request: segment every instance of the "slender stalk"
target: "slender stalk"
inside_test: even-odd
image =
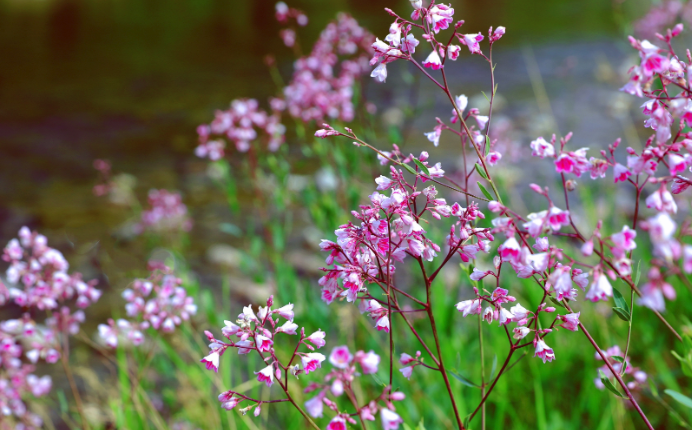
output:
[[[482,318],[481,314],[478,314],[478,328],[480,348],[481,375],[481,398],[485,397],[485,376],[484,353],[483,343],[482,322]],[[481,412],[481,426],[482,430],[485,430],[486,418],[486,411],[485,404],[483,401]]]
[[[81,418],[83,429],[89,429],[90,427],[86,418],[84,411],[83,403],[70,366],[69,363],[69,346],[66,332],[63,336],[63,341],[61,357],[61,362],[72,391],[80,418]]]
[[[623,366],[621,375],[624,375],[627,368],[627,357],[630,345],[631,336],[632,330],[633,315],[634,305],[634,290],[631,290],[631,299],[630,312],[630,316],[628,324],[628,330],[626,346],[624,354],[624,359],[625,361]]]
[[[426,285],[427,297],[427,311],[431,326],[437,351],[439,368],[444,380],[452,405],[459,429],[464,430],[465,428],[459,413],[448,376],[444,365],[439,338],[434,316],[432,310],[432,303],[430,291],[431,286],[431,282],[424,272],[424,277]]]
[[[519,348],[513,345],[510,349],[509,353],[502,366],[498,374],[493,381],[488,391],[483,397],[481,401],[469,418],[469,421],[472,420],[477,413],[484,405],[486,400],[489,396],[503,373],[507,367],[512,356],[514,351]]]
[[[279,380],[279,384],[285,393],[287,397],[288,401],[290,401],[293,405],[303,416],[307,420],[311,427],[317,430],[321,430],[320,428],[311,418],[293,399],[288,390],[288,384],[284,385]]]
[[[603,360],[610,371],[614,376],[621,387],[649,430],[654,430],[654,429],[627,386],[622,379],[619,373],[615,371],[603,352],[580,321],[578,324],[581,330]],[[572,313],[572,310],[565,299],[562,304]]]

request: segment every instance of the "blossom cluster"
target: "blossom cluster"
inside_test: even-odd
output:
[[[234,144],[237,151],[246,152],[251,148],[251,142],[257,139],[261,133],[265,138],[267,146],[270,151],[276,151],[284,141],[285,127],[281,122],[281,113],[285,108],[285,101],[273,97],[270,101],[272,113],[270,114],[259,108],[259,103],[254,99],[237,99],[232,101],[228,110],[217,110],[213,121],[209,124],[200,125],[197,129],[199,144],[195,150],[195,154],[201,158],[207,158],[211,160],[217,160],[224,157],[226,144],[223,138],[227,139]]]
[[[314,120],[321,121],[327,118],[337,119],[347,122],[353,120],[356,111],[353,105],[354,86],[358,78],[369,70],[367,59],[372,52],[371,45],[373,37],[368,31],[361,27],[355,19],[347,14],[341,13],[336,20],[328,24],[315,43],[310,54],[296,60],[291,82],[282,90],[289,115],[305,122]]]
[[[614,377],[611,368],[620,375],[627,375],[632,379],[627,383],[627,387],[631,390],[638,389],[648,380],[648,375],[642,370],[632,366],[629,357],[624,357],[624,352],[616,345],[602,352],[606,360],[608,360],[611,366],[603,365],[598,369],[599,377],[595,378],[594,383],[600,389],[604,389],[605,386],[601,378],[604,377],[608,379]],[[604,360],[599,352],[595,353],[595,360]]]
[[[380,395],[374,399],[362,405],[358,403],[352,384],[357,376],[377,373],[381,358],[373,351],[367,352],[360,350],[353,355],[346,346],[336,346],[330,354],[329,361],[333,368],[324,378],[324,383],[310,383],[303,392],[308,393],[318,392],[315,396],[305,402],[306,411],[314,418],[323,417],[324,405],[337,414],[330,422],[326,429],[332,430],[345,429],[345,423],[357,424],[350,414],[340,412],[337,403],[328,397],[338,398],[346,394],[357,411],[357,415],[364,421],[376,421],[375,415],[379,412],[383,428],[388,429],[397,429],[402,420],[396,412],[392,401],[399,401],[405,399],[405,394],[398,392],[391,392],[391,387],[385,387]],[[358,372],[359,367],[362,373]]]
[[[419,191],[406,180],[402,171],[391,166],[390,177],[381,176],[376,179],[377,190],[369,196],[371,205],[362,205],[359,211],[352,214],[359,220],[358,225],[350,222],[339,227],[335,232],[337,241],[323,240],[320,245],[322,251],[330,253],[325,262],[332,267],[321,269],[327,273],[318,281],[322,291],[322,299],[328,304],[339,298],[344,298],[349,302],[358,302],[360,313],[368,313],[376,322],[377,330],[389,331],[389,311],[369,293],[366,284],[386,285],[396,272],[396,263],[403,263],[407,256],[432,261],[441,250],[439,245],[426,237],[426,231],[421,224],[421,215],[428,214],[432,219],[451,218],[456,221],[451,225],[446,244],[453,254],[457,254],[463,262],[467,262],[474,258],[479,251],[487,252],[493,237],[487,229],[473,227],[473,220],[485,218],[475,203],[463,208],[457,202],[449,206],[444,198],[439,198],[434,184]],[[423,183],[441,175],[445,172],[438,168],[428,168],[427,153],[423,153],[417,160],[429,173],[421,177]],[[478,243],[469,242],[471,237],[478,238]]]
[[[165,333],[173,332],[182,322],[190,319],[198,311],[192,296],[188,296],[182,284],[182,280],[174,275],[173,270],[160,262],[150,261],[149,266],[151,273],[147,279],[136,279],[130,288],[121,293],[126,302],[125,308],[128,319],[108,320],[108,324],[99,324],[98,329],[99,335],[106,345],[113,348],[118,347],[119,337],[126,338],[135,345],[140,345],[144,340],[144,331],[150,328]]]
[[[308,374],[320,369],[325,357],[322,353],[298,351],[302,345],[311,352],[325,345],[325,332],[319,330],[306,337],[304,328],[300,328],[294,321],[293,303],[272,310],[274,296],[270,296],[265,306],[260,306],[255,314],[251,305],[246,306],[235,322],[224,320],[225,326],[220,330],[228,342],[218,339],[210,332],[205,330],[209,343],[210,353],[201,360],[208,370],[218,371],[221,357],[230,348],[236,348],[239,355],[246,355],[255,350],[266,366],[256,372],[257,380],[271,387],[276,381],[287,394],[288,374],[297,377],[302,374]],[[220,394],[218,398],[223,408],[229,410],[233,409],[242,401],[247,400],[253,403],[240,411],[244,414],[255,407],[254,415],[259,416],[262,403],[277,403],[289,400],[262,401],[250,398],[234,391],[228,391]],[[298,341],[288,362],[282,363],[276,355],[274,340],[278,335],[299,336]],[[296,359],[300,359],[300,364],[293,364]],[[280,318],[285,319],[280,325]]]
[[[190,231],[192,227],[192,219],[189,217],[187,207],[183,203],[180,193],[163,189],[159,190],[153,189],[149,191],[148,198],[149,207],[142,212],[140,221],[135,227],[135,232],[140,233],[147,231],[161,233],[185,231]]]
[[[51,390],[52,382],[50,376],[39,377],[33,374],[36,362],[54,363],[61,359],[63,347],[68,336],[77,334],[85,318],[84,309],[98,300],[102,292],[95,288],[96,281],[85,282],[80,273],[68,273],[69,265],[61,252],[48,246],[47,238],[39,233],[30,231],[27,227],[21,227],[17,239],[12,239],[4,249],[2,259],[9,263],[5,278],[10,285],[9,289],[0,281],[0,306],[13,303],[27,311],[21,318],[0,321],[0,413],[5,419],[16,422],[17,428],[33,429],[42,427],[41,419],[29,411],[25,402],[26,397],[30,395],[37,397],[45,395]],[[49,311],[49,316],[42,322],[35,321],[32,316],[37,311]]]

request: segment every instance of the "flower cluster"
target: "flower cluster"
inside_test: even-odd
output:
[[[692,23],[692,4],[688,1],[682,2],[678,0],[663,0],[665,1],[655,3],[647,13],[647,14],[634,23],[635,32],[639,35],[645,37],[655,37],[656,34],[664,32],[666,28],[673,26],[677,20],[681,18],[687,23]]]
[[[356,409],[356,414],[364,421],[374,421],[379,410],[382,423],[384,429],[397,429],[399,423],[403,422],[396,412],[392,401],[403,400],[405,397],[403,393],[391,392],[391,387],[385,387],[381,395],[361,406],[351,385],[359,374],[357,364],[364,375],[377,373],[381,357],[372,351],[368,352],[358,351],[353,355],[345,345],[333,348],[328,361],[335,368],[324,377],[324,383],[311,383],[304,389],[305,393],[318,392],[315,396],[305,402],[305,408],[311,416],[317,418],[322,417],[325,405],[337,414],[331,421],[327,429],[345,429],[345,423],[357,424],[350,414],[340,412],[336,402],[330,399],[330,395],[334,397],[340,397],[345,393]],[[380,401],[385,406],[379,405]]]
[[[485,217],[474,203],[463,209],[457,202],[449,206],[444,199],[438,197],[435,186],[429,186],[419,191],[405,179],[403,172],[391,166],[390,177],[381,176],[376,179],[377,191],[369,196],[371,204],[360,206],[360,212],[353,212],[359,223],[349,223],[341,226],[335,232],[338,241],[323,240],[320,246],[322,250],[330,253],[325,262],[332,267],[322,269],[327,273],[318,281],[322,288],[322,299],[329,304],[337,298],[344,298],[349,302],[359,302],[360,313],[368,313],[375,320],[378,330],[389,331],[388,310],[368,292],[366,284],[382,285],[387,283],[396,272],[396,263],[403,263],[407,256],[428,261],[432,261],[442,249],[427,237],[421,223],[422,215],[428,214],[437,221],[442,217],[456,219],[450,228],[446,243],[452,255],[457,254],[462,261],[467,262],[474,258],[479,251],[487,252],[493,238],[487,229],[473,227],[473,221]],[[415,160],[428,170],[428,174],[422,177],[423,182],[436,176],[427,165],[427,152]],[[471,237],[479,239],[475,244],[470,241]],[[445,172],[437,168],[440,176]],[[378,193],[385,190],[389,195]]]
[[[265,138],[267,146],[270,151],[276,151],[284,141],[285,127],[281,122],[281,113],[285,108],[285,104],[282,100],[273,98],[269,100],[272,111],[271,115],[260,109],[256,99],[237,99],[232,101],[228,110],[217,110],[214,119],[210,124],[200,125],[197,129],[199,144],[195,150],[195,154],[201,158],[207,158],[211,160],[217,160],[224,157],[226,144],[223,138],[227,139],[235,145],[237,151],[246,152],[250,149],[252,141],[256,140],[262,133]]]
[[[119,340],[119,336],[125,337],[135,345],[141,344],[144,339],[143,331],[150,328],[167,333],[171,332],[184,321],[188,320],[197,313],[197,308],[192,297],[187,295],[186,291],[182,286],[182,279],[176,277],[170,268],[159,262],[152,261],[148,263],[152,274],[146,279],[137,279],[133,282],[132,287],[125,290],[122,294],[127,303],[125,307],[128,319],[120,319],[116,321],[109,319],[108,324],[102,324],[98,326],[99,335],[107,345],[113,348],[117,347]]]
[[[359,77],[368,71],[367,57],[372,53],[370,46],[374,37],[359,25],[353,17],[342,13],[323,30],[309,55],[296,60],[292,80],[283,90],[288,113],[292,116],[306,122],[314,120],[321,121],[326,118],[339,119],[347,122],[353,120],[355,112],[353,101],[354,85]]]
[[[628,389],[632,390],[640,388],[647,381],[648,375],[643,371],[635,367],[631,366],[631,362],[629,357],[624,357],[624,352],[616,345],[606,350],[595,353],[596,360],[606,360],[610,363],[610,367],[606,365],[601,366],[598,370],[599,375],[594,381],[595,385],[600,389],[606,388],[601,378],[605,377],[609,379],[615,376],[611,370],[611,368],[619,375],[623,376],[628,375],[631,379],[627,384]],[[622,367],[625,366],[624,372]],[[600,354],[602,353],[604,357]]]
[[[79,333],[80,325],[85,319],[84,309],[99,299],[101,291],[95,288],[96,281],[84,282],[80,273],[68,274],[69,265],[60,251],[49,247],[45,236],[32,232],[26,226],[19,230],[19,238],[10,240],[4,250],[2,259],[10,264],[6,272],[6,281],[12,285],[8,288],[0,281],[0,305],[6,305],[12,302],[28,311],[21,318],[0,321],[0,413],[4,418],[16,423],[17,428],[41,428],[41,418],[28,411],[24,400],[30,394],[36,397],[43,396],[51,390],[51,376],[38,377],[32,373],[38,360],[43,360],[47,363],[55,363],[62,357],[63,345],[67,345],[67,336]],[[51,312],[51,316],[40,323],[34,320],[32,314],[37,310]]]
[[[135,232],[140,233],[146,231],[150,231],[160,233],[190,231],[192,227],[192,221],[188,214],[187,207],[182,202],[181,195],[177,192],[173,192],[162,189],[161,190],[151,189],[148,195],[148,202],[150,207],[142,212],[141,217],[141,221],[135,227]]]
[[[306,337],[304,329],[294,323],[294,313],[292,303],[273,310],[273,296],[269,297],[264,307],[260,306],[256,314],[250,305],[246,306],[235,322],[227,321],[221,331],[223,335],[229,342],[215,338],[211,332],[204,331],[209,341],[210,353],[201,360],[208,370],[218,371],[221,357],[230,348],[237,348],[238,355],[245,355],[255,350],[267,366],[255,372],[258,381],[265,383],[268,388],[276,382],[287,394],[288,374],[295,376],[311,373],[320,368],[326,357],[320,353],[298,351],[302,345],[311,352],[325,345],[325,333],[319,330]],[[218,399],[224,409],[231,410],[244,400],[254,403],[240,411],[244,414],[255,407],[254,415],[259,416],[262,404],[289,401],[289,398],[269,401],[256,400],[233,391],[228,391],[219,395]],[[277,356],[274,345],[274,339],[279,334],[299,337],[296,347],[286,364],[282,363]],[[300,364],[293,364],[296,359],[300,359]],[[280,325],[280,318],[286,320]]]

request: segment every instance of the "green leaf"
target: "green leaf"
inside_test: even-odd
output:
[[[402,166],[404,168],[410,173],[414,175],[418,175],[418,173],[414,168],[407,164],[403,163],[401,163],[400,166]]]
[[[485,150],[484,155],[487,156],[489,152],[490,146],[490,141],[488,136],[486,134],[485,145]]]
[[[388,386],[380,379],[380,378],[375,375],[377,374],[371,374],[373,378],[378,384],[383,386],[384,387]]]
[[[639,260],[637,264],[636,274],[634,280],[634,285],[637,286],[638,286],[640,278],[640,273],[641,275],[640,268],[641,260]]]
[[[624,364],[625,360],[623,357],[619,356],[611,356],[610,358],[614,359],[614,360],[619,362]]]
[[[616,306],[614,307],[620,308],[630,313],[630,309],[626,301],[622,295],[617,289],[613,288],[613,295],[614,301]]]
[[[562,308],[566,308],[564,304],[563,303],[559,301],[555,298],[551,296],[549,296],[550,301],[556,305],[562,307]]]
[[[452,370],[448,372],[456,379],[463,384],[467,386],[477,388],[481,388],[480,386],[472,382],[466,378]]]
[[[618,307],[613,307],[612,309],[618,317],[624,321],[629,322],[631,317],[630,313],[626,310]]]
[[[430,176],[430,173],[428,168],[419,160],[414,158],[413,161],[418,167],[425,175]]]
[[[692,409],[692,399],[682,394],[672,390],[668,389],[667,389],[663,391],[670,396],[675,400],[688,408]]]
[[[477,184],[479,188],[484,195],[484,196],[490,200],[494,200],[493,199],[491,195],[485,187],[478,181]]]
[[[476,162],[475,167],[475,168],[479,175],[484,179],[488,180],[488,178],[484,170],[480,164]]]
[[[601,380],[605,387],[615,395],[622,398],[627,398],[627,397],[621,394],[615,387],[609,379],[605,377],[605,376],[599,369],[599,375]]]
[[[425,426],[424,425],[424,421],[422,418],[418,425],[416,430],[426,430]]]
[[[494,357],[490,375],[489,380],[493,380],[497,367],[497,355],[494,356]]]
[[[403,426],[404,430],[412,430],[410,426],[408,424],[404,423],[403,422]]]
[[[463,423],[465,428],[468,429],[469,429],[471,416],[470,414],[464,418],[464,423]]]
[[[652,394],[655,398],[659,398],[659,394],[655,384],[653,381],[653,378],[648,378],[649,386],[650,389]]]
[[[691,361],[689,354],[687,358],[683,357],[680,356],[676,351],[672,350],[671,349],[671,354],[677,359],[680,361],[681,367],[684,374],[689,377],[692,377],[692,359]]]

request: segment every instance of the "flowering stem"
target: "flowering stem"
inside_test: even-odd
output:
[[[627,362],[626,362],[629,349],[632,329],[633,316],[634,304],[634,290],[631,290],[631,298],[630,313],[630,317],[628,323],[628,330],[626,346],[623,358],[625,361],[623,366],[621,375],[624,375],[627,368]]]
[[[615,377],[617,381],[624,391],[628,398],[639,414],[649,430],[654,430],[648,419],[636,401],[634,397],[622,379],[619,373],[614,370],[608,359],[581,322],[579,320],[578,324],[582,331],[601,357],[610,371]],[[563,300],[563,305],[571,312],[573,312],[566,300]]]
[[[487,398],[488,398],[496,384],[505,370],[515,350],[520,348],[514,345],[510,349],[509,353],[502,366],[497,376],[496,376],[487,392],[482,398],[481,402],[474,411],[469,417],[469,423],[477,413],[484,405]]]
[[[432,302],[430,293],[431,283],[430,279],[423,273],[425,281],[428,300],[427,301],[427,311],[431,326],[436,346],[439,364],[439,369],[443,377],[452,405],[459,429],[464,430],[465,428],[459,414],[458,410],[449,379],[444,365],[439,338],[435,321],[432,310]]]
[[[317,430],[321,430],[319,426],[317,426],[308,414],[294,401],[289,392],[287,388],[288,387],[288,383],[284,386],[279,379],[278,381],[279,385],[283,390],[287,396],[287,400],[291,402],[294,406],[303,416],[309,423],[313,428]]]
[[[85,415],[82,400],[72,372],[69,363],[69,349],[67,336],[65,335],[62,347],[61,360],[62,365],[71,388],[82,423],[83,429],[90,429]]]
[[[485,395],[485,377],[484,354],[483,342],[482,323],[482,316],[479,312],[478,317],[478,328],[480,348],[481,375],[481,393],[482,399]],[[486,414],[485,403],[483,402],[481,413],[481,426],[482,430],[485,430],[486,418]]]

